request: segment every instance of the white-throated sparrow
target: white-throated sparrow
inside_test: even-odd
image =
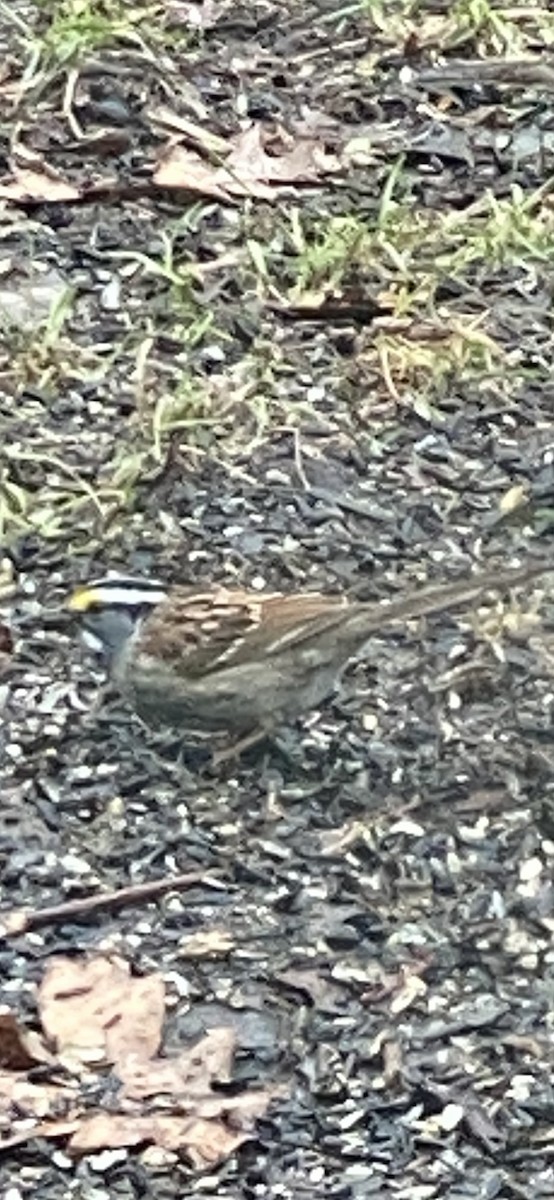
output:
[[[319,593],[260,593],[216,587],[206,590],[160,584],[151,580],[117,576],[103,578],[77,588],[68,600],[68,609],[81,615],[87,642],[107,656],[110,675],[144,720],[155,727],[170,726],[188,733],[211,735],[224,732],[248,744],[287,721],[313,709],[331,694],[347,662],[368,640],[372,634],[412,618],[471,603],[487,591],[506,590],[550,569],[549,565],[532,562],[518,568],[480,573],[468,578],[415,591],[386,602],[367,603]]]

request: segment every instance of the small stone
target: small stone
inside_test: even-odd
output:
[[[519,877],[522,882],[529,882],[538,878],[542,873],[544,864],[540,858],[535,856],[522,862],[519,869]]]
[[[128,1158],[128,1154],[127,1150],[118,1148],[113,1150],[105,1150],[95,1155],[91,1155],[88,1159],[88,1163],[91,1170],[102,1173],[107,1171],[113,1166],[124,1161]]]
[[[449,1132],[455,1129],[460,1124],[464,1117],[464,1111],[463,1107],[454,1103],[451,1103],[446,1105],[439,1117],[440,1126],[445,1132]]]

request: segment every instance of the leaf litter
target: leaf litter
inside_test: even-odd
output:
[[[51,1197],[88,1187],[88,1172],[104,1171],[106,1194],[217,1192],[221,1200],[271,1195],[443,1200],[552,1196],[554,1185],[551,1118],[552,862],[551,662],[543,674],[531,641],[506,635],[502,613],[470,630],[445,620],[414,642],[408,633],[353,669],[356,692],[293,732],[293,757],[272,774],[243,762],[225,780],[178,776],[116,704],[90,721],[99,681],[44,612],[76,578],[114,567],[195,582],[231,578],[241,586],[304,586],[369,594],[420,582],[484,554],[498,561],[547,546],[552,524],[552,204],[551,5],[354,3],[160,5],[160,21],[135,21],[142,6],[75,0],[32,6],[16,2],[0,10],[23,15],[23,34],[3,38],[2,100],[10,104],[4,163],[16,162],[14,132],[36,155],[33,178],[2,201],[7,254],[59,271],[77,290],[61,339],[5,341],[0,398],[4,455],[0,519],[21,571],[14,654],[8,639],[0,822],[6,937],[2,943],[2,998],[24,1002],[46,958],[63,948],[79,956],[85,939],[135,947],[137,963],[159,963],[180,982],[176,1036],[197,1050],[206,1030],[237,1029],[239,1051],[231,1073],[225,1037],[219,1077],[197,1094],[197,1065],[174,1048],[169,1007],[163,1051],[109,1065],[108,1034],[125,1045],[117,1008],[91,997],[91,1039],[71,1027],[71,1041],[31,1068],[7,1066],[4,1148],[35,1138],[22,1154],[4,1156],[2,1186]],[[243,1125],[230,1101],[256,1104],[256,1081],[281,1073],[292,1081],[282,1115],[259,1124],[255,1143],[207,1180],[159,1170],[187,1119],[189,1143],[208,1157]],[[138,890],[156,862],[184,872],[190,860],[231,880],[218,938],[197,930],[188,897]],[[71,1167],[49,1140],[73,1137],[94,1147],[151,1143],[138,1165],[119,1151]],[[187,153],[193,187],[155,185],[152,175],[172,146]],[[246,131],[262,132],[229,179],[219,176]],[[311,140],[319,151],[295,182],[294,150]],[[50,167],[78,196],[55,202]],[[213,931],[214,891],[204,893],[202,930]],[[28,1054],[7,1022],[5,1057]],[[90,14],[101,9],[103,41],[92,44]],[[159,902],[154,923],[126,907]],[[325,173],[320,161],[331,149],[342,169]],[[84,356],[92,344],[103,357],[97,371]],[[82,979],[59,1000],[77,1005]]]
[[[254,1134],[256,1120],[265,1114],[278,1089],[251,1090],[232,1095],[216,1089],[231,1082],[236,1035],[232,1028],[214,1028],[181,1053],[160,1057],[165,1011],[165,989],[161,974],[133,975],[128,963],[117,957],[94,956],[87,959],[52,957],[36,992],[42,1035],[24,1030],[11,1012],[0,1013],[0,1151],[34,1138],[67,1138],[66,1153],[77,1156],[95,1151],[152,1144],[185,1157],[196,1169],[214,1166],[233,1152]],[[86,1096],[100,1089],[111,1096],[109,1108],[95,1110]],[[48,1082],[33,1082],[30,1076],[39,1063],[48,1067]]]
[[[220,162],[211,162],[195,150],[184,145],[174,136],[160,153],[150,176],[151,186],[172,191],[183,191],[231,203],[246,197],[269,201],[276,201],[284,187],[319,184],[325,177],[342,173],[340,159],[326,151],[324,144],[313,138],[296,138],[282,129],[270,139],[260,123],[253,122],[226,143],[206,133],[202,141],[212,155],[220,151]],[[19,145],[20,160],[13,158],[9,174],[0,179],[0,200],[11,204],[89,202],[107,197],[117,198],[125,187],[115,178],[96,180],[87,179],[80,185],[66,179],[43,158]],[[85,155],[106,150],[106,132],[98,131],[93,142],[87,139],[70,145],[71,152]],[[148,176],[137,188],[137,195],[149,187]],[[194,140],[200,140],[195,128],[189,125],[184,127],[188,135],[194,130]],[[109,141],[110,152],[119,153],[121,147]]]

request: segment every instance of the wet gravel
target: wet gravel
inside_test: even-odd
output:
[[[4,248],[27,273],[36,262],[55,269],[77,292],[66,332],[92,363],[76,370],[62,346],[52,387],[30,367],[24,380],[3,362],[0,416],[7,483],[32,500],[5,540],[15,569],[15,590],[0,606],[15,632],[15,654],[2,676],[0,871],[2,909],[35,908],[196,868],[221,880],[144,905],[54,925],[0,942],[0,1001],[36,1025],[36,987],[51,955],[116,949],[140,971],[162,970],[169,990],[166,1047],[176,1049],[217,1025],[232,1025],[238,1039],[236,1086],[279,1085],[281,1094],[249,1143],[212,1173],[196,1174],[181,1160],[157,1163],[146,1151],[108,1150],[73,1162],[60,1144],[37,1139],[2,1155],[0,1177],[7,1199],[215,1195],[221,1200],[326,1196],[341,1200],[522,1200],[553,1195],[554,793],[552,779],[552,667],[546,651],[553,613],[546,584],[519,593],[519,623],[507,599],[480,615],[446,616],[374,641],[331,704],[283,734],[283,743],[216,771],[168,737],[150,735],[114,695],[99,701],[103,674],[81,649],[56,607],[72,582],[113,567],[191,582],[210,580],[383,596],[472,567],[551,553],[554,445],[549,267],[474,266],[460,292],[445,279],[443,296],[460,320],[486,314],[488,332],[519,358],[516,372],[444,379],[441,410],[423,410],[407,392],[398,404],[376,369],[371,328],[286,320],[260,303],[245,264],[195,288],[195,304],[212,309],[212,328],[192,346],[177,336],[168,281],[121,270],[121,251],[158,254],[160,226],[183,219],[182,256],[188,263],[240,250],[245,234],[241,216],[216,204],[185,221],[173,197],[111,206],[39,206],[3,233]],[[376,82],[361,90],[352,63],[368,51],[363,16],[343,17],[336,46],[330,6],[312,5],[284,27],[278,4],[265,4],[230,5],[190,55],[176,52],[219,134],[236,128],[239,95],[254,119],[299,121],[306,105],[342,127],[394,120],[405,142],[429,126],[423,102],[415,107],[398,82],[405,55],[381,34]],[[463,208],[489,188],[500,199],[515,182],[528,192],[541,184],[536,157],[498,158],[484,139],[469,168],[457,142],[407,155],[421,206]],[[128,125],[132,144],[118,170],[138,173],[155,145],[143,113],[164,93],[153,67],[119,56],[114,85],[83,99]],[[199,438],[177,425],[168,458],[151,453],[152,409],[182,354],[195,378],[220,405]],[[294,197],[305,213],[375,213],[381,186],[399,150],[392,145],[370,172],[359,171],[341,188]],[[52,151],[56,88],[25,110],[31,137],[61,170],[65,155]],[[460,86],[449,134],[480,105],[498,115],[505,95]],[[155,328],[141,400],[137,401],[137,349]],[[248,232],[260,238],[278,222],[274,208],[260,204]],[[134,452],[143,455],[140,474],[124,481]],[[111,310],[108,283],[118,277],[121,297]],[[538,641],[528,635],[538,609],[544,625]],[[525,500],[512,508],[504,499],[516,487]],[[368,266],[362,282],[368,295],[377,282]],[[221,937],[208,952],[198,935]]]

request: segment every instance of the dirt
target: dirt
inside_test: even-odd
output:
[[[139,974],[161,971],[168,994],[166,1052],[189,1047],[214,1026],[236,1031],[233,1088],[276,1088],[277,1096],[245,1145],[210,1171],[194,1171],[184,1155],[155,1156],[150,1146],[68,1156],[65,1142],[36,1138],[1,1153],[0,1180],[10,1198],[187,1196],[429,1200],[517,1200],[554,1195],[552,990],[553,986],[552,613],[547,581],[373,641],[332,704],[282,734],[281,743],[214,771],[172,735],[150,735],[117,697],[104,695],[102,667],[82,650],[59,607],[72,583],[115,568],[172,581],[320,589],[376,598],[482,567],[550,555],[554,508],[552,362],[552,4],[530,11],[443,4],[234,3],[193,4],[0,7],[4,161],[0,306],[8,313],[0,346],[2,621],[14,631],[2,671],[0,863],[3,913],[46,906],[196,869],[207,878],[193,889],[4,937],[0,949],[0,997],[29,1028],[37,1028],[37,988],[53,956],[116,952]],[[209,170],[209,182],[159,186],[154,176],[173,136]],[[243,134],[254,126],[261,138],[246,167]],[[236,154],[232,180],[219,176],[228,146]]]

